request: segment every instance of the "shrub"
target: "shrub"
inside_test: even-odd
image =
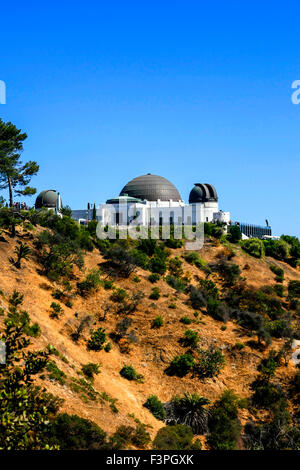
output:
[[[160,289],[158,287],[154,287],[151,292],[149,296],[149,299],[156,300],[158,300],[160,297]]]
[[[157,282],[160,278],[160,275],[157,273],[153,273],[148,276],[148,280],[152,283],[153,283]]]
[[[186,450],[201,449],[201,445],[199,441],[193,445],[193,433],[190,427],[180,424],[169,426],[160,429],[157,434],[153,442],[153,449],[158,450]]]
[[[50,361],[49,363],[48,361],[46,368],[49,373],[49,377],[50,379],[58,382],[62,385],[64,385],[66,381],[66,375],[63,371],[59,369],[55,362]]]
[[[266,240],[264,241],[265,251],[266,255],[282,261],[287,261],[290,255],[290,246],[285,240],[281,239],[279,240]]]
[[[241,242],[242,249],[250,255],[257,258],[261,258],[265,253],[264,244],[262,240],[253,238],[252,239],[248,239]]]
[[[151,327],[154,328],[158,328],[162,327],[164,323],[163,318],[161,315],[158,315],[152,322]]]
[[[94,378],[94,374],[98,375],[100,372],[100,364],[94,363],[90,363],[83,365],[82,368],[81,367],[83,374],[88,378],[92,380]]]
[[[51,310],[50,317],[53,318],[59,318],[59,316],[63,314],[63,310],[60,304],[56,303],[57,302],[52,302],[50,306]]]
[[[89,339],[87,343],[87,348],[90,350],[99,351],[104,348],[103,347],[106,340],[106,336],[105,329],[104,329],[100,327],[95,331],[92,330],[91,338]]]
[[[176,304],[174,303],[170,303],[172,304],[169,304],[168,308],[171,309],[176,309]]]
[[[225,283],[229,286],[231,286],[237,282],[240,278],[241,271],[239,266],[231,262],[228,262],[224,260],[220,260],[219,262],[210,264],[210,268],[213,270],[218,272],[220,276],[224,279]]]
[[[164,244],[165,244],[166,247],[173,249],[181,248],[183,245],[183,241],[180,239],[175,239],[172,237],[168,238],[170,239],[165,240]]]
[[[79,292],[81,296],[85,296],[97,290],[101,284],[100,274],[99,270],[93,268],[83,281],[79,282],[77,282],[77,287]]]
[[[288,295],[289,299],[300,298],[300,281],[294,280],[290,280],[288,286]]]
[[[184,376],[192,370],[195,364],[195,360],[193,356],[189,353],[186,353],[186,354],[175,356],[170,365],[167,371],[170,375],[175,375],[179,377],[183,377]]]
[[[279,284],[278,284],[273,287],[273,288],[275,292],[279,297],[283,297],[284,295],[284,286]]]
[[[209,315],[213,318],[219,321],[227,322],[229,318],[229,310],[226,304],[226,303],[220,301],[212,297],[209,297],[207,301],[207,314]]]
[[[183,275],[182,262],[179,257],[175,257],[170,259],[168,265],[168,269],[171,275],[177,278],[179,278]]]
[[[205,293],[208,297],[216,299],[220,298],[219,297],[219,290],[216,285],[212,280],[206,279],[200,279],[199,282],[201,288]]]
[[[231,390],[225,390],[218,401],[217,400],[211,410],[211,413],[209,419],[209,435],[207,440],[209,445],[212,450],[232,450],[236,449],[236,445],[241,433],[241,426],[238,417],[238,398]]]
[[[180,318],[180,322],[187,325],[191,324],[193,321],[193,320],[186,316],[184,316]]]
[[[105,345],[104,350],[106,352],[110,352],[112,348],[111,343],[109,342]]]
[[[180,342],[181,342],[184,347],[190,347],[193,349],[197,347],[199,340],[199,336],[198,332],[191,330],[186,330],[184,334],[184,338],[182,338]]]
[[[193,286],[191,286],[190,289],[190,298],[191,306],[195,309],[197,310],[202,308],[206,306],[206,298],[204,293],[202,289],[199,289]]]
[[[167,265],[165,259],[160,257],[157,255],[156,255],[152,258],[151,259],[149,265],[150,271],[152,271],[154,273],[161,274],[161,275],[165,273],[167,269]]]
[[[108,280],[104,280],[103,283],[104,288],[105,290],[109,290],[114,288],[114,284],[113,281]]]
[[[229,232],[227,236],[230,242],[235,243],[236,243],[242,239],[242,233],[239,226],[237,225],[231,225],[229,228]]]
[[[118,427],[115,433],[111,436],[110,441],[113,449],[118,450],[125,449],[129,444],[133,444],[135,446],[143,449],[148,445],[151,440],[150,435],[146,430],[146,426],[142,423],[138,423],[136,427],[128,426],[123,425]]]
[[[54,445],[58,445],[61,450],[108,450],[109,446],[106,440],[106,433],[96,424],[88,420],[75,415],[69,415],[65,413],[58,415],[55,419],[51,421],[49,428],[47,431],[47,436],[50,442]]]
[[[219,349],[211,348],[207,350],[199,349],[199,356],[198,361],[195,365],[194,369],[196,374],[201,378],[209,378],[214,377],[218,375],[225,364],[225,358],[222,353]]]
[[[136,381],[140,383],[142,383],[143,377],[143,375],[137,373],[133,367],[132,365],[124,365],[120,372],[120,375],[128,380],[132,381]]]
[[[251,384],[251,388],[254,392],[253,397],[252,395],[252,400],[255,405],[263,408],[270,409],[280,401],[285,398],[282,388],[278,385],[271,382],[267,379],[263,377],[260,377]]]
[[[190,264],[195,265],[198,269],[206,271],[208,270],[208,266],[207,264],[200,256],[197,252],[190,251],[190,252],[185,253],[182,255],[186,262],[187,262]]]
[[[144,405],[147,409],[149,409],[154,416],[158,419],[163,421],[165,419],[166,415],[162,402],[160,401],[156,395],[150,395]]]
[[[277,265],[272,265],[271,264],[270,269],[276,276],[276,281],[279,282],[283,282],[284,278],[284,270],[282,268],[275,266]]]
[[[168,284],[169,285],[177,291],[182,292],[184,292],[186,289],[186,283],[181,279],[172,275],[168,275],[165,279]]]
[[[128,297],[128,292],[127,294],[126,290],[125,290],[121,288],[117,288],[111,295],[110,298],[112,301],[121,303],[122,302]]]

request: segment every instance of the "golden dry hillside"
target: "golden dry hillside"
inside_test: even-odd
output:
[[[11,238],[6,231],[2,232],[0,243],[0,305],[4,310],[4,314],[0,319],[2,323],[9,305],[8,300],[14,290],[24,295],[22,308],[28,312],[33,323],[37,322],[41,330],[41,335],[31,338],[31,349],[43,349],[51,344],[57,351],[51,358],[63,374],[51,376],[51,370],[37,378],[37,383],[64,400],[60,411],[78,415],[93,421],[110,434],[121,424],[132,425],[136,418],[147,425],[152,438],[164,424],[153,416],[143,405],[149,396],[155,394],[163,403],[167,402],[175,395],[182,395],[186,392],[196,393],[208,398],[213,403],[225,389],[231,389],[241,398],[250,398],[252,393],[250,386],[258,375],[257,368],[263,358],[268,356],[270,349],[280,350],[287,339],[272,337],[272,344],[255,347],[256,335],[250,336],[247,330],[231,319],[224,323],[207,314],[205,306],[196,310],[190,304],[188,295],[172,288],[165,280],[163,275],[154,285],[148,279],[150,272],[137,267],[126,279],[110,272],[103,257],[97,248],[84,254],[84,266],[82,270],[75,267],[69,281],[67,297],[56,293],[65,289],[60,282],[51,281],[43,274],[35,241],[44,228],[37,226],[29,229],[19,227],[15,238]],[[207,238],[205,245],[198,253],[205,262],[214,263],[231,253],[232,261],[240,267],[242,279],[238,280],[238,285],[257,290],[265,286],[275,286],[274,275],[269,265],[276,265],[284,270],[284,285],[286,290],[290,280],[300,280],[300,271],[283,262],[267,257],[256,259],[245,253],[238,244],[222,244],[213,238]],[[166,370],[175,356],[183,354],[187,349],[180,341],[188,328],[199,333],[199,347],[206,349],[212,347],[220,349],[227,363],[217,376],[210,378],[200,378],[191,372],[182,377],[168,374]],[[117,288],[125,289],[129,297],[140,290],[144,295],[133,313],[127,315],[117,311],[118,303],[110,298]],[[182,259],[183,248],[170,249],[169,259],[177,257],[182,261],[183,275],[191,285],[197,286],[200,279],[206,279],[207,273]],[[83,296],[78,293],[77,284],[93,269],[100,269],[103,283],[96,289]],[[93,351],[88,349],[87,344],[93,330],[103,327],[112,350]],[[286,367],[282,361],[277,370],[276,381],[285,388],[298,369],[289,361]],[[99,375],[95,375],[90,391],[86,385],[89,381],[83,379],[81,367],[89,363],[101,363]],[[19,242],[26,243],[31,249],[29,256],[21,262],[21,268],[17,268],[12,261],[16,256],[14,251]],[[255,416],[250,406],[239,409],[239,418],[243,426],[249,419],[255,420],[266,414],[265,410],[258,410]],[[120,375],[122,367],[129,364],[144,377],[143,381],[130,381]],[[213,271],[209,277],[219,287],[221,294],[224,287],[218,273]],[[54,302],[61,305],[62,311],[52,318],[50,305]],[[159,314],[164,319],[161,328],[152,328],[152,322]],[[160,289],[160,297],[156,300],[148,298],[154,286]],[[74,335],[80,325],[82,330],[78,340],[74,340]],[[187,316],[192,322],[188,325],[179,320]],[[104,288],[104,280],[113,281],[113,290],[107,282]],[[205,440],[202,435],[201,439],[205,448]]]

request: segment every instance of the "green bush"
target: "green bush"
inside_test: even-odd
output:
[[[290,280],[288,286],[288,295],[289,299],[300,298],[300,281],[296,280]]]
[[[117,288],[111,295],[110,298],[112,301],[121,303],[122,302],[128,297],[128,292],[127,294],[126,290],[125,290],[121,288]]]
[[[132,381],[136,381],[140,383],[142,383],[143,379],[143,375],[136,372],[132,365],[124,365],[120,372],[120,375],[128,380]]]
[[[47,364],[46,368],[49,373],[49,377],[50,379],[58,382],[62,385],[64,385],[66,382],[66,375],[63,371],[59,369],[55,362],[51,361],[50,360]]]
[[[195,373],[201,378],[209,378],[214,377],[218,375],[225,364],[225,358],[222,353],[219,349],[211,348],[207,350],[199,349],[199,355],[198,362],[195,364],[194,369]]]
[[[100,364],[94,363],[90,363],[83,365],[81,369],[84,375],[88,378],[92,380],[94,378],[94,374],[97,375],[100,373]]]
[[[165,259],[160,257],[157,255],[156,255],[152,258],[151,259],[149,265],[150,271],[152,271],[154,273],[161,274],[161,275],[165,273],[167,269],[167,265]]]
[[[275,266],[277,265],[272,265],[271,264],[270,269],[276,276],[276,281],[279,282],[283,282],[284,278],[284,270],[282,268]]]
[[[168,275],[165,279],[168,284],[169,285],[177,291],[179,292],[183,292],[186,290],[187,286],[185,282],[181,279],[172,275]]]
[[[106,433],[96,424],[88,420],[75,415],[69,415],[65,413],[58,415],[55,419],[50,422],[50,425],[47,431],[47,435],[48,441],[54,445],[58,445],[61,450],[108,450],[110,447],[106,440]]]
[[[164,243],[166,247],[173,249],[177,249],[182,247],[183,245],[183,240],[179,239],[175,239],[172,237],[168,239],[164,242]]]
[[[166,415],[162,402],[160,401],[156,395],[150,395],[144,405],[147,409],[149,409],[154,416],[158,419],[163,421],[165,419]]]
[[[214,271],[218,272],[228,286],[234,285],[238,280],[239,282],[240,278],[241,271],[239,266],[231,262],[228,262],[224,260],[220,260],[219,262],[210,264],[210,268]]]
[[[288,261],[288,259],[290,255],[290,251],[291,247],[285,240],[281,239],[279,240],[265,240],[264,242],[265,250],[265,254],[279,260],[284,261]]]
[[[284,286],[279,284],[278,284],[273,287],[273,288],[275,292],[278,296],[282,298],[284,295]]]
[[[157,273],[153,273],[148,276],[148,280],[152,283],[153,283],[157,282],[160,278],[160,275]]]
[[[235,243],[239,242],[242,238],[242,233],[239,226],[237,225],[232,225],[229,227],[229,231],[227,237],[230,242]]]
[[[183,377],[184,376],[192,370],[195,364],[195,360],[193,356],[189,353],[188,353],[180,355],[176,356],[175,356],[170,365],[167,371],[170,375],[175,375],[179,377]]]
[[[206,296],[203,290],[195,287],[196,286],[191,286],[190,289],[190,299],[191,305],[194,309],[198,310],[206,306]]]
[[[193,443],[193,433],[190,427],[180,424],[169,426],[160,429],[157,434],[153,442],[153,449],[158,450],[195,450],[193,449],[201,450],[201,444],[199,440]]]
[[[104,344],[106,340],[106,336],[105,329],[104,329],[100,327],[95,331],[92,330],[91,338],[88,340],[87,344],[87,348],[90,350],[99,351],[103,349]]]
[[[100,274],[99,270],[93,268],[83,281],[79,282],[77,282],[77,286],[79,293],[81,296],[85,296],[97,290],[101,284],[102,282],[100,278]]]
[[[115,433],[111,436],[110,441],[113,450],[119,450],[124,449],[130,444],[142,449],[147,447],[151,440],[150,434],[146,430],[146,426],[142,423],[138,423],[136,427],[128,426],[123,425],[118,427]]]
[[[156,300],[158,300],[160,297],[160,289],[158,287],[154,287],[151,292],[149,296],[149,299]]]
[[[152,322],[151,327],[154,328],[158,328],[162,327],[164,323],[163,318],[161,315],[156,316]]]
[[[190,330],[186,330],[184,334],[184,338],[182,338],[180,342],[181,342],[184,347],[189,347],[193,349],[197,347],[199,340],[199,336],[198,332],[194,331],[189,329]]]
[[[51,310],[50,317],[53,318],[59,318],[59,316],[63,314],[63,310],[60,304],[56,303],[57,302],[52,302],[50,306]]]
[[[209,423],[209,433],[207,441],[211,450],[232,450],[236,449],[236,445],[241,433],[241,426],[238,417],[238,398],[231,390],[225,390],[218,401],[216,401],[210,412]]]
[[[254,238],[250,239],[244,240],[241,243],[242,249],[250,255],[254,257],[259,258],[263,257],[265,253],[264,244],[262,240]]]
[[[193,321],[192,319],[186,316],[184,316],[180,318],[180,322],[187,325],[191,324]]]

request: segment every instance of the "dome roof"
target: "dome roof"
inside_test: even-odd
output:
[[[217,202],[218,200],[218,196],[216,190],[214,186],[210,184],[207,184],[195,183],[195,185],[191,191],[189,197],[189,204],[205,202]]]
[[[35,204],[35,209],[41,209],[42,207],[51,208],[55,209],[57,206],[57,200],[59,196],[59,194],[54,190],[44,190],[37,196]]]
[[[181,197],[177,189],[171,182],[166,179],[158,175],[154,175],[150,174],[140,176],[133,179],[126,184],[120,193],[120,196],[126,195],[132,197],[144,200],[155,201],[159,199],[162,201],[167,201],[171,200],[176,201],[180,201]]]

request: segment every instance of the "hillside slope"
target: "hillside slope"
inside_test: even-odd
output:
[[[267,357],[270,347],[279,351],[285,340],[273,338],[272,345],[262,349],[254,348],[246,331],[235,322],[227,321],[225,330],[223,323],[206,314],[205,308],[198,310],[198,316],[194,316],[194,310],[187,302],[188,298],[185,293],[176,291],[162,279],[153,284],[148,281],[149,271],[138,268],[126,279],[120,277],[112,278],[105,272],[103,255],[96,249],[84,255],[85,264],[84,271],[75,270],[75,277],[70,281],[73,288],[72,306],[68,307],[51,295],[62,286],[51,281],[41,274],[34,241],[43,228],[37,227],[33,230],[20,229],[14,239],[3,233],[0,243],[0,307],[7,311],[9,297],[15,289],[25,296],[22,307],[30,314],[32,322],[37,322],[42,330],[40,336],[31,339],[33,349],[42,348],[52,345],[60,352],[53,360],[66,376],[64,385],[47,374],[36,381],[49,391],[65,400],[60,410],[87,418],[97,423],[109,434],[122,424],[132,425],[135,418],[148,425],[152,439],[164,424],[155,418],[143,405],[150,394],[156,394],[162,402],[167,402],[175,395],[182,395],[186,392],[201,394],[214,402],[224,389],[231,389],[241,398],[247,398],[251,395],[250,386],[258,375],[257,368],[263,357]],[[99,266],[103,268],[103,278],[112,279],[116,287],[124,289],[130,294],[139,290],[145,295],[130,318],[132,322],[128,329],[129,336],[117,343],[110,339],[112,348],[108,353],[104,350],[96,352],[87,349],[87,340],[90,336],[90,329],[103,327],[108,335],[116,331],[116,326],[125,316],[114,312],[114,303],[110,298],[113,290],[101,288],[85,297],[74,294],[78,280],[83,279],[85,274]],[[166,374],[166,369],[175,356],[186,351],[179,341],[189,327],[198,332],[200,339],[200,347],[219,347],[226,358],[226,365],[217,377],[201,379],[188,374],[182,378]],[[254,289],[274,285],[274,276],[269,265],[276,265],[284,270],[284,287],[291,280],[300,280],[299,270],[272,258],[255,259],[246,254],[238,245],[232,245],[235,255],[233,261],[240,267],[244,285]],[[71,386],[73,378],[77,380],[81,377],[78,373],[83,365],[88,363],[101,363],[100,374],[95,376],[93,386],[96,392],[103,395],[95,400],[89,399],[86,393]],[[204,247],[199,253],[202,259],[210,264],[220,258],[227,248],[211,239],[207,239]],[[14,250],[20,239],[31,247],[29,258],[22,261],[21,269],[17,269],[9,259],[15,257]],[[131,364],[135,370],[144,376],[144,383],[128,381],[119,374],[125,364]],[[288,365],[279,367],[276,380],[284,386],[297,369],[290,360]],[[190,273],[190,284],[197,285],[198,279],[206,276],[203,271],[183,260],[183,270]],[[88,316],[90,320],[78,341],[73,341],[71,336],[82,319]],[[53,301],[62,305],[63,313],[59,318],[50,318],[50,306]],[[242,424],[253,417],[248,409],[241,409],[238,414]],[[157,315],[163,316],[164,324],[161,328],[151,328],[152,322]],[[154,285],[160,289],[159,300],[148,299]],[[171,257],[181,257],[185,248],[171,249]],[[106,396],[116,399],[117,413],[113,412]],[[188,326],[178,320],[185,315],[194,321]],[[221,288],[219,277],[213,272],[210,277]],[[240,342],[245,346],[240,349],[235,346]],[[109,310],[103,320],[105,309]]]

